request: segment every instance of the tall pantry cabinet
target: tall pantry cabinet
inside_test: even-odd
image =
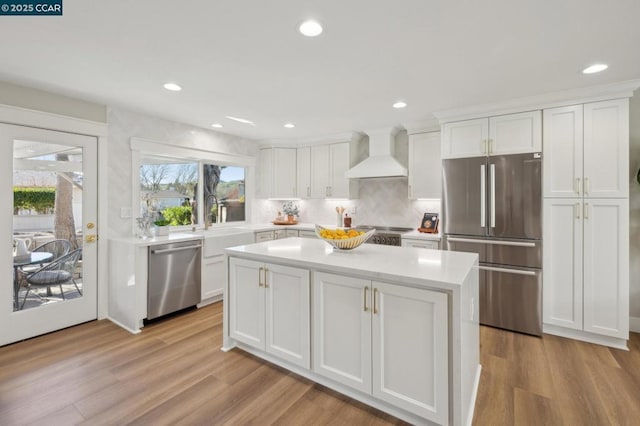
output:
[[[544,243],[543,264],[543,318],[545,332],[607,344],[624,344],[615,339],[628,339],[629,325],[629,116],[628,98],[546,109],[543,113],[544,167],[543,182],[544,198],[543,239]]]

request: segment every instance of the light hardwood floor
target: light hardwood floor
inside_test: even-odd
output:
[[[192,424],[287,424],[294,425],[325,424],[364,425],[403,424],[396,419],[237,350],[226,353],[220,352],[222,328],[222,304],[216,304],[150,325],[139,335],[132,335],[107,321],[96,321],[0,348],[0,425],[37,424],[47,425]],[[620,351],[546,335],[542,339],[481,327],[481,360],[483,368],[474,424],[481,425],[562,424],[573,425],[640,424],[640,336],[634,333],[630,342],[631,352]]]

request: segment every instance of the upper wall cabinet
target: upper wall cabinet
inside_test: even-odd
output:
[[[409,134],[409,141],[408,194],[409,199],[416,199],[420,198],[431,199],[437,199],[441,198],[441,176],[442,172],[441,151],[441,139],[440,132],[430,132],[428,133]]]
[[[542,120],[541,111],[531,111],[522,113],[510,114],[486,118],[447,123],[442,126],[443,133],[442,138],[442,158],[459,158],[537,152],[542,151]]]
[[[297,149],[298,170],[297,175],[297,193],[299,198],[312,198],[316,199],[333,198],[352,198],[356,196],[357,188],[357,182],[347,179],[345,173],[351,165],[350,142],[341,142],[324,145],[316,145],[309,147],[301,147]]]
[[[294,198],[297,196],[296,182],[296,157],[297,153],[295,148],[262,148],[259,154],[257,192],[259,198],[271,198],[275,199]]]
[[[628,151],[629,147],[628,128],[628,98],[544,110],[544,197],[581,198],[628,198]]]

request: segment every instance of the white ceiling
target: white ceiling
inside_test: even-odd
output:
[[[433,111],[640,78],[640,0],[567,0],[563,1],[497,0],[491,2],[427,0],[310,0],[252,1],[64,0],[64,17],[0,17],[0,79],[134,110],[203,127],[220,121],[224,132],[255,138],[302,138],[388,126],[430,118]],[[324,25],[324,34],[311,40],[296,32],[301,20],[313,17]],[[596,62],[606,62],[610,69],[598,75],[582,75],[581,68]],[[183,85],[183,92],[168,92],[161,87],[168,80]],[[225,114],[254,120],[255,127],[229,121]],[[390,104],[401,99],[410,105],[404,110],[394,110]],[[297,124],[295,130],[282,128],[287,121]]]

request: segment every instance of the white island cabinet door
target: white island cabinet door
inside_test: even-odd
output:
[[[448,303],[446,294],[373,281],[373,292],[373,396],[439,424],[447,424],[449,416],[448,397],[449,393],[448,378],[449,361],[448,356]]]
[[[267,264],[265,285],[266,295],[266,351],[290,362],[308,369],[310,365],[310,281],[309,270],[271,264]]]
[[[230,337],[259,349],[265,350],[265,293],[262,286],[263,264],[259,262],[235,258],[229,258],[229,287]]]
[[[371,282],[367,280],[318,272],[313,272],[313,370],[319,374],[366,393],[371,394]]]
[[[629,207],[628,200],[608,199],[584,199],[584,331],[625,339],[629,338]]]

